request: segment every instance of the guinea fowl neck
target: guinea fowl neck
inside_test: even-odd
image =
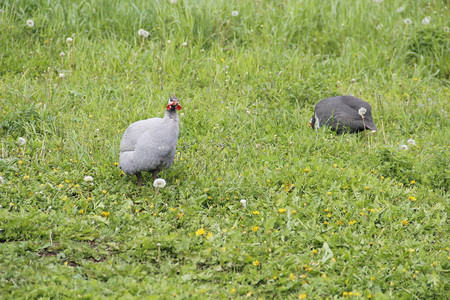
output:
[[[179,117],[177,111],[178,110],[166,110],[165,113],[164,117],[167,118],[172,119],[177,122],[179,121]]]

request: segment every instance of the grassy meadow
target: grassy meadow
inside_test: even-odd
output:
[[[398,0],[324,0],[244,1],[234,0],[84,1],[0,0],[0,299],[167,299],[171,298],[330,299],[446,299],[449,295],[450,244],[449,239],[449,82],[450,70],[449,37],[450,16],[448,1]],[[118,166],[120,138],[129,124],[138,120],[162,116],[171,93],[180,99],[181,126],[174,166],[160,173],[168,185],[156,195],[150,174],[145,174],[143,187],[138,189],[135,177],[124,175]],[[337,135],[326,128],[313,131],[308,125],[315,103],[326,97],[350,94],[370,102],[379,132]],[[148,37],[138,35],[139,28],[148,31]],[[85,176],[93,176],[93,182],[84,182]]]

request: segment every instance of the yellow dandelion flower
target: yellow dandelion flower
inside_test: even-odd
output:
[[[270,183],[272,181],[269,179],[267,179],[266,182]]]
[[[180,219],[182,218],[184,214],[180,212],[179,214],[178,212],[177,218]]]
[[[234,288],[232,288],[231,291],[232,294],[235,294],[236,293],[236,289]]]
[[[413,196],[409,196],[409,200],[412,201],[416,201],[417,199]]]
[[[296,276],[292,273],[291,272],[289,276],[290,280],[295,280],[296,278]]]
[[[414,81],[418,81],[418,78],[414,78]]]
[[[314,249],[312,251],[313,254],[318,254],[318,250]]]
[[[352,225],[358,222],[355,220],[353,220],[348,223],[351,225]]]
[[[108,218],[110,214],[110,212],[108,212],[102,211],[101,214],[103,217]]]
[[[258,211],[253,211],[252,213],[255,215],[259,215],[261,213]]]
[[[304,171],[305,173],[309,173],[311,170],[309,168],[305,168]]]
[[[259,228],[258,226],[255,226],[251,228],[252,231],[257,232]]]
[[[405,227],[409,222],[407,220],[402,220],[402,223]]]
[[[80,214],[83,214],[84,212],[83,208],[82,210],[81,208],[79,211]]]
[[[332,195],[332,192],[327,192],[327,195]]]
[[[260,262],[257,260],[256,259],[253,263],[254,266],[256,266],[260,265]]]
[[[195,232],[196,236],[205,235],[206,233],[206,231],[202,228],[199,229]]]
[[[323,222],[324,225],[328,225],[328,222],[326,221]]]
[[[286,209],[282,208],[281,207],[278,211],[280,212],[278,213],[285,213],[286,211]]]
[[[333,216],[330,214],[325,215],[329,218],[331,218]]]
[[[118,162],[114,162],[114,166],[118,166],[120,164]]]
[[[291,214],[296,214],[297,212],[297,210],[293,210],[292,209]]]
[[[170,207],[169,210],[173,212],[174,212],[178,209]]]
[[[348,292],[344,291],[343,294],[343,296],[348,296],[350,294]]]
[[[327,277],[326,273],[325,273],[321,274],[322,279],[323,278],[326,278]]]
[[[206,239],[209,240],[211,236],[212,238],[213,234],[210,232],[208,232],[206,236]]]
[[[337,168],[338,165],[337,164],[333,164],[333,168]]]
[[[367,296],[367,299],[371,299],[372,297],[371,293],[370,295],[369,293]]]
[[[102,193],[105,194],[108,192],[106,190],[102,190]]]
[[[299,294],[298,298],[301,299],[306,299],[307,298],[307,294],[303,293],[301,294]]]
[[[21,160],[17,162],[19,163],[17,164],[22,165],[23,163],[23,161]]]

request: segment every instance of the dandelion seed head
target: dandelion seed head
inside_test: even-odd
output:
[[[408,25],[412,24],[412,20],[409,18],[407,18],[403,20],[404,23]]]
[[[187,42],[183,42],[181,45],[181,46],[186,47],[187,46]]]
[[[411,138],[407,140],[407,143],[410,145],[415,146],[416,144],[415,140]]]
[[[69,36],[66,40],[66,44],[69,44],[73,42],[73,39],[70,37]]]
[[[85,176],[84,179],[85,182],[91,182],[95,179],[91,176]]]
[[[18,144],[22,146],[26,144],[27,142],[27,140],[25,138],[21,137],[19,137],[17,143],[18,141]]]
[[[395,11],[398,13],[400,13],[404,11],[406,9],[404,8],[406,7],[402,6],[400,7]]]
[[[29,19],[31,20],[27,20],[26,23],[26,25],[31,28],[32,26],[33,28],[35,24],[33,20]]]
[[[143,29],[139,29],[138,31],[138,35],[143,37],[146,38],[151,34],[147,31]]]
[[[237,11],[232,11],[231,15],[234,17],[237,17],[239,14],[239,12]]]
[[[164,188],[166,186],[166,182],[165,180],[161,178],[158,178],[154,180],[153,185],[156,188]]]
[[[62,58],[65,57],[66,54],[63,52],[62,52],[58,55]]]
[[[355,83],[356,81],[356,79],[352,78],[351,81],[351,83]]]
[[[63,73],[59,73],[59,78],[61,79],[65,78],[65,74]]]
[[[358,114],[363,117],[366,113],[367,112],[366,108],[362,107],[358,109]]]
[[[241,199],[240,202],[243,208],[244,206],[244,209],[247,205],[247,201],[245,199]]]
[[[408,146],[406,145],[401,145],[400,148],[402,150],[408,150]]]
[[[422,25],[429,25],[431,20],[431,17],[428,16],[426,17],[421,21]]]

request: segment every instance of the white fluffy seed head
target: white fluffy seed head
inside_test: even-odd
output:
[[[70,37],[66,39],[66,43],[69,44],[73,42],[73,39]]]
[[[154,180],[153,185],[156,188],[164,188],[166,186],[166,182],[165,180],[161,178],[158,178]]]
[[[408,150],[408,146],[406,145],[401,145],[400,148],[402,150]]]
[[[66,54],[63,52],[62,52],[58,55],[62,58],[63,56],[64,58]]]
[[[409,18],[407,18],[403,20],[404,23],[408,25],[412,24],[412,20]]]
[[[237,17],[239,14],[239,12],[237,11],[232,11],[231,15],[234,17]]]
[[[245,199],[241,199],[240,202],[243,208],[244,206],[244,209],[247,205],[247,201]]]
[[[33,20],[29,19],[31,20],[27,20],[26,23],[26,25],[31,28],[32,26],[33,28],[35,24]]]
[[[416,144],[415,140],[411,138],[407,140],[407,143],[410,145],[415,146]]]
[[[4,178],[0,176],[0,185],[4,184],[5,180]]]
[[[421,21],[422,25],[429,25],[431,20],[432,19],[428,16],[429,17],[426,17]]]
[[[18,141],[18,144],[22,146],[26,144],[27,142],[25,138],[21,137],[19,137],[17,143]]]
[[[143,29],[139,29],[138,31],[138,35],[143,37],[146,38],[151,34],[147,31]]]
[[[65,74],[63,73],[59,73],[59,78],[63,79],[64,77],[65,79]]]
[[[181,46],[186,47],[187,46],[187,42],[183,42],[181,45]]]
[[[366,108],[362,107],[360,109],[359,107],[358,114],[361,115],[363,117],[366,113],[367,112]]]
[[[95,179],[91,176],[85,176],[84,179],[85,182],[91,182]]]

